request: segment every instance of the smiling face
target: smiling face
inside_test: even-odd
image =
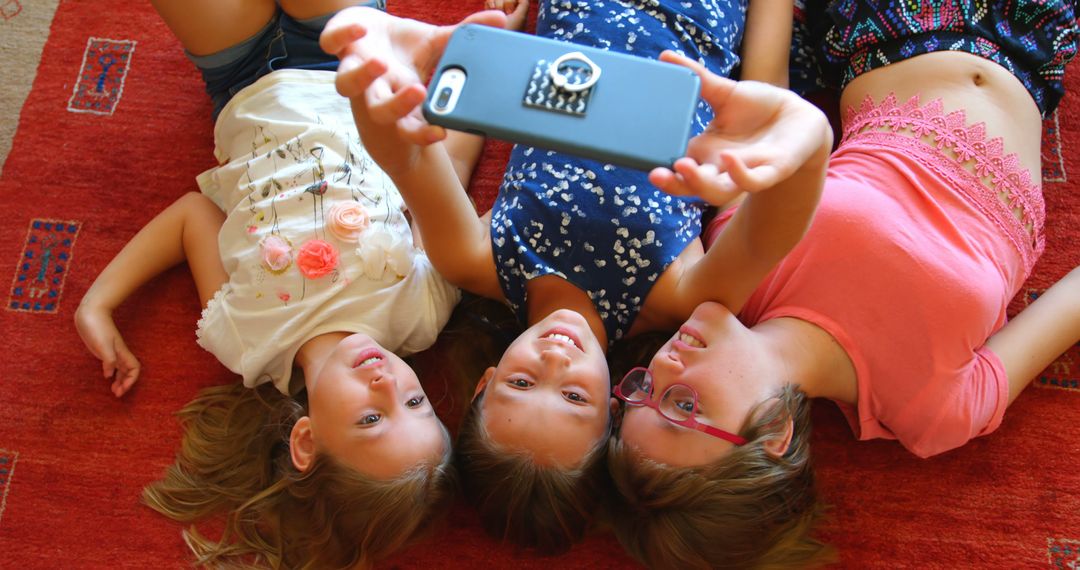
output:
[[[367,335],[353,334],[338,342],[308,385],[309,421],[311,439],[316,448],[329,453],[339,461],[376,479],[392,479],[421,463],[439,463],[446,447],[443,428],[426,396],[414,371],[396,355],[385,350]]]
[[[737,434],[745,423],[752,408],[775,393],[777,388],[769,379],[778,377],[773,370],[775,360],[768,354],[757,333],[747,328],[725,307],[716,303],[705,303],[698,307],[682,327],[653,357],[649,366],[653,380],[653,395],[658,398],[671,384],[680,383],[694,388],[698,394],[697,421]],[[682,467],[708,464],[730,452],[735,445],[726,440],[673,424],[651,408],[626,406],[620,429],[620,438],[644,456],[663,464]]]
[[[568,467],[576,466],[590,450],[596,447],[607,432],[611,409],[610,382],[604,351],[583,317],[574,311],[562,310],[552,313],[522,333],[505,352],[497,367],[488,370],[477,391],[486,391],[480,405],[484,426],[492,441],[499,446],[531,453],[537,462]]]

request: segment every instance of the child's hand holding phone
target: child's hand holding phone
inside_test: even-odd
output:
[[[358,121],[370,120],[371,124],[387,127],[394,125],[401,139],[422,146],[444,139],[446,133],[442,128],[430,125],[423,119],[419,107],[426,93],[424,85],[456,26],[438,26],[391,16],[382,11],[363,7],[343,9],[327,23],[320,38],[320,45],[325,52],[336,55],[341,61],[336,79],[338,93],[353,100],[354,113],[361,112]],[[487,10],[470,16],[461,22],[500,27],[507,23],[507,14],[496,10]]]
[[[724,204],[740,193],[766,190],[786,179],[805,166],[825,160],[832,141],[827,120],[819,109],[793,92],[764,83],[749,81],[740,82],[714,75],[697,62],[671,52],[665,52],[660,59],[693,69],[701,77],[701,96],[714,109],[714,117],[705,131],[690,140],[686,157],[677,160],[672,169],[658,168],[650,173],[650,182],[669,194],[698,196],[713,204]]]

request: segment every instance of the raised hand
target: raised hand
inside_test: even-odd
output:
[[[812,160],[821,160],[823,147],[831,146],[831,133],[828,121],[820,110],[792,92],[763,83],[747,81],[739,82],[716,75],[695,61],[669,51],[661,55],[661,60],[685,66],[695,71],[702,80],[701,97],[712,106],[715,114],[706,130],[692,139],[688,146],[687,156],[676,161],[672,170],[657,167],[650,174],[650,182],[666,192],[678,195],[694,195],[714,204],[725,204],[741,192],[758,192],[769,188],[786,179]]]
[[[328,22],[320,38],[320,45],[324,51],[337,56],[341,61],[337,74],[336,85],[338,92],[352,100],[355,112],[358,106],[364,116],[357,119],[384,126],[394,125],[401,138],[416,145],[426,145],[444,139],[446,132],[440,127],[430,125],[424,120],[419,107],[426,94],[424,83],[436,65],[455,26],[436,26],[412,20],[395,17],[378,10],[357,7],[342,10]],[[471,15],[458,24],[471,23],[504,27],[508,18],[502,11],[490,10]]]
[[[104,378],[112,380],[111,390],[116,397],[121,397],[132,387],[138,378],[141,368],[140,362],[127,347],[114,322],[109,311],[81,304],[75,314],[76,327],[81,338],[90,352],[102,362],[102,370]]]

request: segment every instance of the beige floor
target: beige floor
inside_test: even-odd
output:
[[[59,0],[0,0],[0,63],[0,118],[0,178],[16,131],[22,107],[30,91]]]

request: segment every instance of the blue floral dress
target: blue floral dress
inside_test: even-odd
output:
[[[647,173],[519,144],[512,151],[501,188],[492,209],[491,228],[492,247],[503,293],[521,321],[525,323],[526,281],[545,275],[558,275],[587,293],[603,321],[610,342],[623,337],[630,328],[653,284],[672,262],[700,233],[703,201],[667,196],[648,182]],[[597,0],[591,1],[541,1],[536,35],[655,59],[665,48],[680,52],[705,64],[711,71],[728,77],[740,62],[737,52],[743,36],[747,4],[746,0],[709,0],[697,2]],[[713,115],[711,109],[700,101],[692,132],[701,133]]]

